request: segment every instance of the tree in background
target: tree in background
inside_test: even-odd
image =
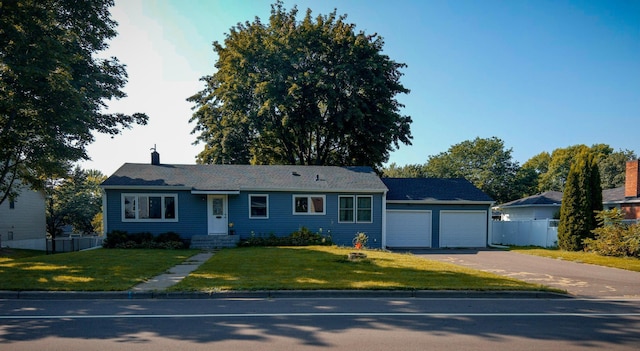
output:
[[[355,25],[345,22],[346,16],[337,16],[335,11],[325,16],[312,17],[310,8],[301,21],[296,20],[297,7],[287,12],[279,0],[272,7],[268,24],[259,19],[232,27],[223,44],[215,41],[214,49],[218,57],[215,74],[201,78],[206,82],[206,88],[188,99],[195,104],[195,111],[191,119],[196,125],[193,132],[198,134],[196,143],[201,142],[206,145],[196,160],[200,163],[355,165],[369,165],[379,168],[389,157],[389,153],[402,143],[410,145],[410,117],[400,115],[399,110],[402,106],[394,97],[398,94],[410,92],[400,82],[402,63],[395,62],[382,53],[384,41],[380,36],[355,31]]]
[[[383,169],[383,177],[392,178],[422,178],[426,177],[425,165],[414,164],[410,164],[403,166],[399,166],[395,163],[391,163],[389,166]]]
[[[590,147],[579,145],[556,149],[551,153],[544,151],[532,157],[520,167],[517,163],[511,160],[511,149],[504,151],[504,143],[499,139],[494,137],[487,139],[477,138],[473,141],[467,141],[454,145],[446,152],[428,158],[427,163],[423,165],[415,164],[400,166],[394,163],[383,169],[383,177],[440,177],[444,178],[465,177],[499,202],[506,202],[550,190],[563,191],[571,165],[582,151],[594,154],[600,176],[602,190],[624,186],[627,161],[636,159],[636,154],[629,150],[614,151],[611,147],[605,144],[595,144]],[[499,187],[496,192],[490,186]],[[506,173],[500,173],[499,169],[504,169]]]
[[[585,145],[575,145],[565,148],[559,148],[554,150],[551,155],[546,172],[540,174],[539,183],[538,187],[540,192],[549,191],[562,191],[566,184],[571,165],[580,153],[590,149]]]
[[[583,240],[594,237],[592,231],[596,228],[596,212],[602,210],[602,189],[600,185],[600,178],[595,153],[588,150],[582,150],[571,165],[566,181],[560,213],[560,220],[558,230],[558,244],[561,249],[571,251],[583,250],[584,245]]]
[[[519,168],[518,163],[512,160],[511,149],[506,149],[502,140],[496,137],[483,139],[479,137],[472,141],[467,141],[451,146],[448,151],[429,157],[424,167],[425,172],[428,177],[445,178],[465,178],[498,202],[506,202],[519,197],[521,189],[516,183]]]
[[[548,152],[543,152],[529,159],[522,167],[535,169],[538,176],[538,192],[542,192],[550,190],[559,191],[563,189],[572,163],[580,152],[587,151],[593,153],[599,168],[601,175],[602,188],[607,189],[624,186],[626,161],[635,159],[636,155],[633,151],[627,150],[614,151],[608,144],[595,144],[590,147],[581,144],[562,148],[555,149],[550,155]]]
[[[602,157],[598,163],[601,177],[601,185],[603,189],[610,189],[620,187],[625,185],[626,169],[626,165],[627,161],[635,160],[637,157],[633,151],[624,149],[616,152],[612,152],[604,157]]]
[[[549,169],[549,165],[551,161],[551,154],[545,151],[534,156],[525,162],[522,166],[520,170],[522,174],[527,174],[529,178],[529,188],[523,193],[523,197],[534,195],[544,191],[540,191],[539,183],[542,176],[546,174]]]
[[[143,114],[104,113],[108,100],[126,97],[122,90],[127,78],[125,67],[115,58],[101,59],[95,55],[107,48],[106,41],[116,36],[116,23],[110,18],[109,7],[113,6],[113,0],[78,1],[74,0],[25,0],[0,2],[0,126],[0,203],[17,195],[19,183],[42,189],[45,185],[42,180],[67,175],[71,163],[87,158],[86,146],[94,141],[94,132],[116,134],[135,123],[146,124],[148,117]]]
[[[95,221],[96,217],[100,217],[102,213],[102,197],[101,190],[99,186],[106,178],[100,171],[94,170],[85,171],[78,167],[76,167],[70,176],[64,179],[48,180],[46,213],[47,225],[47,231],[50,236],[54,238],[62,234],[63,227],[67,225],[71,225],[75,233],[90,234],[96,232],[101,229],[95,226]]]

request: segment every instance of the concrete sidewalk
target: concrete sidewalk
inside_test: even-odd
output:
[[[162,274],[151,279],[132,288],[131,291],[136,292],[145,292],[162,291],[176,284],[186,277],[187,275],[195,270],[214,255],[214,252],[205,252],[194,255],[185,261],[169,269],[167,273]]]

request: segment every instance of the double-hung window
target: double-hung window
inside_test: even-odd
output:
[[[177,194],[122,194],[122,217],[123,221],[177,221]]]
[[[293,214],[298,215],[325,215],[325,195],[293,195]]]
[[[373,219],[373,197],[369,195],[350,195],[346,196],[339,196],[339,222],[344,223],[371,223]]]
[[[249,211],[251,219],[268,219],[269,215],[268,206],[268,195],[264,194],[257,195],[251,194],[253,195],[249,195],[249,207],[250,205]]]

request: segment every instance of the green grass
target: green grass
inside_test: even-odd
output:
[[[46,252],[39,250],[16,249],[8,248],[0,248],[0,263],[11,260],[45,255]]]
[[[511,248],[510,251],[539,256],[577,262],[581,263],[585,263],[640,272],[640,259],[629,257],[618,257],[602,256],[595,253],[585,252],[578,252],[564,251],[556,249],[547,249],[536,247],[518,247],[516,248]]]
[[[320,246],[311,247],[278,247],[229,249],[220,251],[198,269],[169,290],[178,291],[277,290],[342,290],[346,289],[403,290],[415,289],[436,290],[551,290],[544,287],[492,274],[458,266],[419,258],[409,254],[398,254],[379,251],[364,251],[369,257],[360,261],[349,261],[346,256],[354,249]]]
[[[160,274],[198,252],[194,250],[138,250],[99,249],[87,251],[35,256],[27,254],[0,255],[0,290],[61,291],[124,291],[147,279]]]

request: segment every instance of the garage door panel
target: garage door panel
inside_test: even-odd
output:
[[[487,211],[441,211],[440,216],[440,247],[486,247],[487,233]]]
[[[432,231],[431,225],[432,219],[432,215],[431,211],[409,211],[389,210],[387,213],[387,240],[386,245],[389,247],[431,247]]]

